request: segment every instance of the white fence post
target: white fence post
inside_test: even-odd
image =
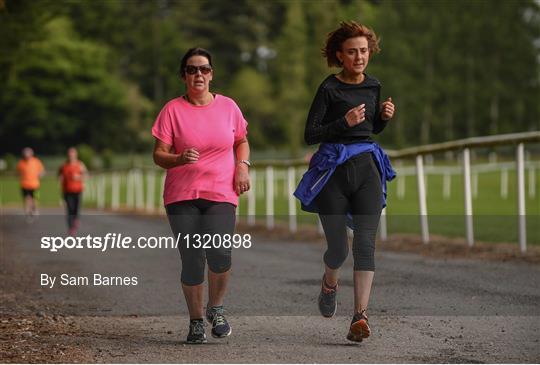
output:
[[[530,166],[528,170],[529,172],[529,181],[528,188],[529,197],[530,199],[534,199],[536,194],[536,172],[534,167]]]
[[[141,170],[136,170],[136,171],[134,175],[135,182],[134,182],[136,194],[136,201],[135,205],[137,210],[140,210],[144,209],[144,184],[143,175]]]
[[[407,176],[404,172],[404,168],[402,173],[398,173],[397,178],[397,195],[398,199],[402,200],[405,198],[406,184],[406,180]],[[401,170],[402,164],[401,159],[398,163],[397,168]]]
[[[443,177],[443,199],[445,200],[449,200],[451,197],[451,174],[448,172],[444,172]]]
[[[472,202],[471,185],[471,180],[470,157],[470,149],[466,147],[463,151],[463,164],[464,186],[465,211],[466,227],[466,236],[467,242],[469,246],[474,246],[473,220]]]
[[[427,214],[426,193],[425,184],[423,163],[423,159],[422,155],[417,155],[416,158],[417,182],[418,195],[420,212],[421,234],[422,238],[422,242],[425,244],[429,243],[429,237],[428,218]]]
[[[119,199],[120,195],[120,184],[121,186],[120,178],[119,174],[117,172],[113,172],[112,174],[111,181],[111,209],[116,210],[119,208],[120,203]]]
[[[256,170],[252,170],[250,173],[251,187],[247,194],[247,215],[248,213],[247,221],[247,225],[251,226],[255,225],[256,221],[256,187],[257,181],[256,174]]]
[[[146,210],[149,212],[154,212],[155,210],[155,171],[153,170],[148,170],[146,175],[147,185],[147,189]]]
[[[267,166],[266,171],[266,183],[265,181],[266,187],[266,224],[268,229],[274,229],[274,171],[272,166]]]
[[[501,188],[500,192],[501,198],[506,199],[507,199],[508,195],[508,169],[506,168],[502,168],[501,170],[500,183],[500,188]]]
[[[424,156],[425,161],[425,165],[432,166],[434,163],[434,156],[432,154],[428,154]]]
[[[98,181],[99,175],[94,175],[92,179],[92,190],[91,188],[92,196],[92,200],[95,202],[93,203],[97,203],[97,195]]]
[[[517,164],[516,168],[517,176],[518,209],[519,225],[519,243],[521,252],[524,253],[526,252],[526,219],[525,196],[525,187],[524,154],[524,143],[519,143],[517,147]]]
[[[96,181],[97,175],[94,174],[90,176],[90,177],[88,180],[88,188],[87,186],[89,200],[95,203],[96,201]]]
[[[102,210],[105,206],[105,199],[106,185],[105,174],[101,173],[99,176],[97,187],[97,208]]]
[[[288,202],[289,224],[289,230],[293,233],[297,231],[297,222],[296,203],[296,199],[293,194],[295,187],[295,182],[296,170],[294,166],[290,166],[288,169],[287,180],[288,184]]]
[[[126,176],[126,207],[130,209],[133,208],[134,202],[134,184],[133,171],[129,170]]]
[[[490,164],[496,164],[497,162],[497,153],[493,151],[488,154],[488,160]]]
[[[472,193],[473,198],[475,198],[475,200],[478,196],[478,184],[479,176],[478,172],[473,172],[471,177]]]

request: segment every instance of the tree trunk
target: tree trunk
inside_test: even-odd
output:
[[[452,111],[449,107],[446,111],[445,116],[445,126],[446,124],[445,133],[445,139],[449,141],[455,139],[454,132],[454,116]],[[452,105],[451,103],[448,105]]]
[[[476,134],[475,121],[475,104],[474,81],[474,60],[471,55],[467,60],[467,70],[466,93],[466,99],[467,121],[467,125],[466,129],[467,137],[471,137]]]
[[[489,133],[492,135],[498,134],[499,130],[498,126],[499,116],[499,98],[497,93],[494,93],[492,97],[491,96],[490,111],[490,128]]]
[[[431,143],[430,142],[430,130],[432,115],[433,115],[431,103],[426,103],[424,106],[423,117],[421,125],[420,137],[420,141],[422,145]]]

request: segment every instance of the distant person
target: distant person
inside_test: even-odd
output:
[[[43,164],[38,158],[34,157],[34,152],[31,147],[27,147],[22,150],[22,158],[18,163],[16,168],[20,178],[20,185],[24,202],[24,211],[29,222],[33,221],[34,217],[38,214],[35,192],[40,188],[40,179],[45,174],[45,170]]]
[[[72,147],[67,150],[67,159],[59,169],[58,173],[65,203],[67,218],[68,232],[71,236],[75,235],[79,227],[79,214],[81,199],[81,195],[84,189],[84,181],[87,174],[87,169],[83,162],[78,159],[78,154],[76,148]]]
[[[339,270],[348,255],[347,223],[352,226],[354,233],[352,248],[354,263],[354,312],[347,339],[358,342],[370,335],[367,313],[368,304],[375,268],[374,259],[375,241],[381,210],[385,205],[386,181],[393,179],[395,174],[385,153],[370,135],[382,132],[394,114],[395,107],[390,98],[380,104],[380,93],[381,85],[377,79],[365,73],[371,56],[379,51],[378,40],[374,32],[367,27],[351,21],[341,23],[339,28],[329,34],[325,46],[322,51],[329,67],[335,66],[341,68],[340,72],[328,76],[319,87],[311,106],[305,129],[305,140],[308,145],[320,143],[319,149],[311,159],[309,169],[302,179],[294,195],[302,201],[304,210],[318,212],[327,239],[327,249],[324,255],[325,268],[318,302],[319,310],[324,317],[332,317],[337,311],[336,295],[338,288]]]
[[[209,87],[214,74],[211,54],[202,48],[191,48],[182,58],[179,73],[186,87],[186,93],[168,102],[161,111],[152,129],[152,133],[156,140],[153,155],[155,163],[167,170],[164,191],[164,203],[172,231],[176,237],[190,235],[192,244],[194,234],[209,234],[223,243],[226,234],[233,235],[235,225],[235,213],[239,195],[250,189],[249,170],[249,146],[247,138],[247,123],[235,101],[225,96],[210,92]],[[205,263],[208,263],[208,301],[206,309],[206,318],[212,325],[212,336],[218,338],[229,336],[232,330],[224,315],[223,303],[230,275],[231,261],[231,248],[223,245],[206,249],[187,246],[186,240],[181,240],[179,246],[182,264],[181,281],[190,316],[190,325],[187,344],[207,343],[203,320]]]

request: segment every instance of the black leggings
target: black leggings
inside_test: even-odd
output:
[[[64,199],[66,203],[67,215],[67,222],[70,229],[74,227],[78,218],[79,212],[80,203],[80,199],[81,193],[64,193]]]
[[[354,270],[375,271],[374,256],[376,234],[382,208],[382,189],[378,170],[370,152],[353,157],[343,164],[339,165],[323,189],[316,198],[316,202],[327,241],[328,248],[324,255],[324,263],[332,269],[337,269],[342,265],[348,254],[348,239],[346,227],[347,218],[346,213],[351,212],[354,226],[353,250]]]
[[[190,247],[187,247],[187,243],[183,238],[188,233],[191,237],[195,234],[205,234],[216,235],[233,234],[236,221],[235,206],[229,203],[217,202],[201,199],[197,199],[167,204],[166,209],[170,225],[175,238],[181,234],[178,246],[180,252],[182,264],[181,280],[183,284],[192,286],[201,284],[204,280],[205,261],[207,261],[210,270],[215,273],[222,273],[228,271],[231,266],[231,248],[218,247],[198,248],[193,247],[194,239],[190,238]]]

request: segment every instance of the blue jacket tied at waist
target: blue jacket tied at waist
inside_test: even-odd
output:
[[[321,143],[318,150],[311,159],[308,171],[304,174],[294,194],[294,196],[301,201],[303,210],[311,212],[319,212],[314,200],[333,174],[337,166],[342,164],[352,157],[361,153],[370,152],[373,156],[380,174],[382,190],[383,190],[382,208],[386,207],[386,201],[387,191],[386,182],[394,179],[396,174],[391,165],[388,157],[380,146],[374,142],[359,142],[361,143],[349,144]]]

